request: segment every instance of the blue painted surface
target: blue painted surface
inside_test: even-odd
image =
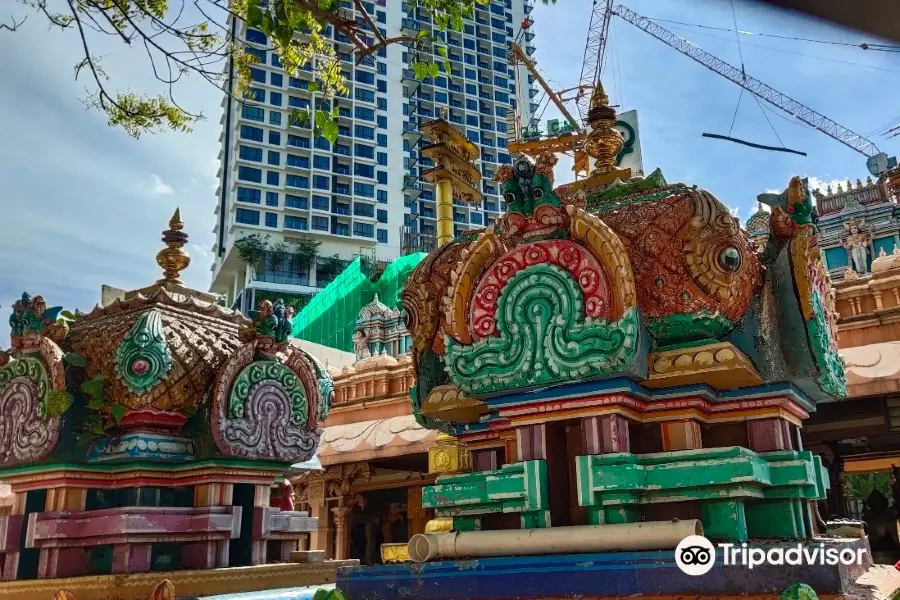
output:
[[[685,575],[676,566],[673,551],[639,552],[507,557],[425,563],[342,568],[338,574],[337,587],[351,600],[542,600],[559,597],[598,596],[635,596],[692,594],[727,595],[777,593],[793,583],[805,582],[821,593],[838,593],[849,579],[845,568],[825,565],[763,566],[751,570],[742,566],[724,566],[721,552],[717,558],[717,564],[708,574],[696,577]]]
[[[202,599],[192,598],[184,598],[180,600],[311,600],[318,589],[323,589],[330,590],[335,588],[334,584],[327,585],[303,587],[253,592],[207,596],[203,596]]]

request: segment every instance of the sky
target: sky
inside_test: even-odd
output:
[[[136,290],[161,277],[154,255],[162,247],[160,236],[175,208],[180,206],[193,264],[182,274],[188,285],[205,291],[210,284],[222,93],[201,79],[188,79],[176,88],[180,103],[207,116],[192,132],[145,135],[138,141],[107,125],[104,115],[84,107],[87,80],[73,78],[80,45],[74,32],[50,31],[38,15],[33,13],[17,32],[0,31],[0,171],[0,347],[7,346],[7,319],[12,303],[24,292],[43,295],[49,304],[87,311],[99,301],[101,284]],[[785,146],[806,152],[808,157],[756,150],[728,142],[701,138],[703,132],[728,134],[738,102],[739,88],[624,21],[613,18],[603,79],[613,104],[638,111],[645,173],[660,166],[668,181],[695,184],[710,190],[744,220],[754,211],[756,194],[785,188],[792,175],[809,176],[814,185],[867,176],[864,157],[836,141],[785,118],[777,109],[766,113]],[[742,56],[746,72],[858,133],[867,134],[900,116],[900,53],[879,53],[842,46],[742,35],[740,48],[733,33],[669,23],[659,23],[724,60],[740,66]],[[735,16],[724,0],[624,0],[629,8],[647,17],[731,29],[735,18],[741,31],[850,43],[879,42],[870,36],[751,3],[735,0]],[[588,0],[559,0],[555,6],[538,5],[534,11],[538,67],[560,88],[572,87],[579,80],[590,9]],[[153,78],[144,54],[108,39],[96,45],[113,89],[155,93],[163,91]],[[780,145],[753,97],[743,94],[732,135],[761,144]],[[872,138],[889,156],[900,153],[899,139]],[[18,18],[28,14],[26,6],[13,9]],[[557,116],[551,107],[543,119]]]

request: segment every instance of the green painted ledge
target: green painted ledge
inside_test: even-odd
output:
[[[549,527],[549,510],[546,461],[536,460],[506,465],[497,470],[491,471],[442,476],[437,478],[434,485],[424,487],[422,493],[422,507],[435,509],[438,517],[454,517],[454,527],[459,530],[480,529],[480,518],[487,515],[502,513],[520,513],[522,517],[522,528]]]
[[[576,462],[579,505],[588,507],[591,523],[633,522],[640,519],[639,505],[698,501],[702,503],[704,528],[709,537],[738,541],[756,537],[799,538],[807,535],[808,502],[825,498],[829,485],[829,477],[819,458],[808,451],[778,451],[758,454],[741,446],[639,455],[617,454],[578,456]]]
[[[112,473],[139,470],[162,472],[188,472],[201,470],[207,468],[225,468],[245,470],[270,471],[283,471],[291,463],[279,461],[259,461],[236,459],[210,459],[185,463],[167,463],[148,461],[138,461],[123,463],[89,463],[55,462],[19,465],[0,469],[0,479],[64,471],[74,471],[88,473]]]

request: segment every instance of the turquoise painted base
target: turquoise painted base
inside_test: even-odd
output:
[[[87,458],[87,462],[110,462],[129,461],[137,459],[144,460],[155,460],[171,462],[194,461],[196,448],[192,439],[170,436],[156,433],[136,432],[130,432],[113,439],[107,438],[94,442],[89,450]]]

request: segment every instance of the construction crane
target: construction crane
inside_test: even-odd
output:
[[[583,129],[586,125],[591,91],[599,84],[611,16],[616,16],[652,36],[798,120],[838,141],[868,158],[869,169],[874,175],[886,158],[871,140],[843,126],[785,94],[746,74],[743,69],[731,65],[662,27],[650,19],[620,5],[613,6],[612,0],[594,0],[579,87],[553,93],[538,72],[533,62],[522,54],[521,61],[543,87],[548,96],[558,107],[569,101],[575,100],[583,127],[573,127],[573,132],[563,137],[525,140],[510,143],[510,150],[533,154],[543,151],[556,152],[574,150],[576,157],[575,173],[586,167],[586,160],[578,161]],[[574,98],[564,99],[562,95],[571,89],[577,91]],[[568,120],[572,121],[570,112],[561,110]]]
[[[587,113],[589,108],[591,91],[595,88],[600,79],[610,20],[613,13],[613,0],[593,0],[591,16],[583,60],[583,64],[577,94],[575,98],[579,114],[585,127],[587,126]]]
[[[742,69],[729,64],[660,26],[651,20],[621,5],[613,7],[613,14],[654,37],[676,50],[736,84],[763,100],[869,158],[881,153],[873,142],[841,125],[760,81],[744,73]],[[602,49],[597,52],[602,56]]]

